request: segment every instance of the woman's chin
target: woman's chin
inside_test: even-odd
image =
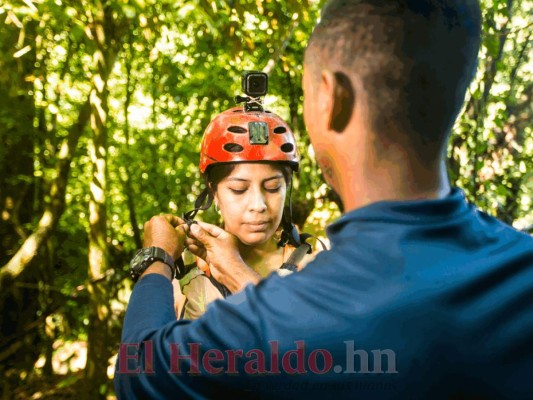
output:
[[[268,241],[273,235],[269,233],[265,232],[257,232],[255,233],[248,233],[244,235],[236,235],[239,240],[245,245],[250,246],[257,246],[262,244]]]

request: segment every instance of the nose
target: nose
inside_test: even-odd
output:
[[[252,191],[249,205],[250,211],[253,211],[262,213],[262,212],[266,211],[267,207],[265,199],[265,197],[262,191],[258,189]]]

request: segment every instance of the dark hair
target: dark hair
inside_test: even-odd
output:
[[[401,140],[397,133],[416,144],[432,144],[442,147],[462,106],[467,88],[475,72],[480,41],[481,18],[478,1],[468,0],[332,0],[324,7],[321,20],[312,34],[306,54],[306,67],[310,68],[315,78],[324,65],[339,66],[346,73],[359,76],[367,94],[371,126],[375,133],[392,141]],[[311,62],[307,53],[311,53],[313,57]],[[357,104],[357,92],[354,99]]]
[[[210,166],[206,172],[206,179],[212,192],[215,192],[218,185],[221,181],[232,173],[236,166],[240,162],[232,162],[228,163],[221,163]],[[291,176],[292,170],[291,166],[285,163],[277,162],[268,162],[273,166],[277,168],[283,175],[285,181],[288,186]],[[266,162],[255,162],[258,163],[268,163]]]

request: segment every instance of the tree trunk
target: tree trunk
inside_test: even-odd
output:
[[[0,265],[7,263],[22,241],[27,240],[27,233],[23,227],[34,220],[34,216],[32,212],[33,200],[33,185],[34,165],[33,161],[34,143],[36,137],[33,125],[33,120],[35,113],[34,99],[32,94],[33,84],[28,78],[33,72],[35,61],[35,52],[29,52],[20,57],[11,57],[16,49],[15,45],[19,39],[20,35],[32,37],[35,33],[35,22],[28,22],[20,29],[13,25],[4,25],[0,30],[0,37],[4,37],[0,44],[1,58],[0,62],[2,66],[0,92],[0,247]]]
[[[92,179],[90,185],[89,218],[90,225],[89,232],[89,282],[88,286],[89,302],[88,351],[85,373],[86,385],[86,397],[90,399],[105,398],[108,382],[107,373],[108,361],[111,355],[109,347],[110,292],[106,285],[106,280],[98,279],[104,276],[109,267],[109,255],[107,247],[106,189],[107,173],[107,147],[108,90],[107,81],[113,67],[115,56],[108,33],[110,27],[105,24],[111,20],[108,14],[112,11],[100,2],[96,2],[94,18],[91,24],[91,34],[96,47],[93,57],[97,70],[93,77],[93,89],[90,96],[92,140],[89,147],[89,151],[92,167]]]
[[[130,33],[129,40],[128,52],[125,56],[126,80],[126,96],[124,106],[124,133],[126,141],[125,148],[129,145],[130,133],[129,114],[129,110],[135,82],[132,82],[131,73],[133,56],[133,49]],[[142,242],[141,233],[139,228],[135,210],[135,193],[132,186],[129,172],[126,168],[125,177],[124,179],[119,172],[126,197],[129,214],[130,222],[132,226],[134,240],[137,248],[142,248]],[[129,154],[126,150],[124,153]]]

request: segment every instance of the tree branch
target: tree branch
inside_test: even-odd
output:
[[[56,171],[57,177],[50,187],[49,191],[50,201],[46,206],[35,231],[27,238],[17,252],[10,260],[7,264],[0,269],[0,285],[4,278],[10,277],[14,279],[19,276],[34,258],[41,244],[48,238],[55,228],[59,219],[63,212],[65,204],[65,195],[71,163],[74,153],[85,126],[89,120],[90,112],[90,103],[88,98],[80,110],[76,124],[72,125],[69,130],[68,136],[63,140],[57,162],[56,167]]]

